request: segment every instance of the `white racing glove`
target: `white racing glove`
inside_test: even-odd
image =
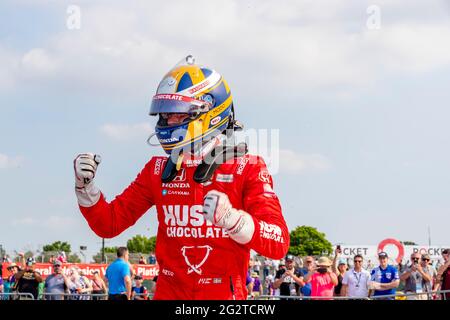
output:
[[[255,230],[254,222],[251,216],[247,212],[233,208],[227,195],[215,190],[213,190],[208,192],[204,198],[203,214],[205,214],[207,220],[211,221],[214,225],[225,228],[232,239],[241,244],[245,244],[251,241]]]
[[[86,207],[90,207],[94,205],[98,202],[101,193],[99,189],[94,185],[93,179],[94,179],[98,164],[100,164],[101,160],[100,156],[92,153],[84,153],[79,155],[74,159],[75,182],[75,192],[78,199],[79,205]]]

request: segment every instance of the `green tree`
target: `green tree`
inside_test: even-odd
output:
[[[127,247],[130,253],[147,253],[151,252],[155,250],[156,238],[157,237],[152,237],[148,238],[144,236],[140,235],[137,235],[127,241]]]
[[[43,251],[46,252],[56,252],[63,251],[67,254],[71,252],[71,245],[67,242],[55,241],[57,242],[51,243],[53,244],[46,245],[43,247]]]
[[[116,258],[117,248],[119,247],[106,247],[104,248],[105,252],[105,258],[107,262],[111,262],[112,261]],[[93,259],[95,263],[102,263],[102,255],[101,248],[100,250],[97,254],[93,256]]]
[[[316,228],[308,226],[299,226],[290,232],[290,244],[289,253],[295,255],[299,256],[316,255],[330,255],[332,252],[332,245],[326,238],[325,234],[318,231]]]
[[[72,263],[81,263],[81,259],[80,258],[77,254],[71,254],[67,255],[67,262]]]

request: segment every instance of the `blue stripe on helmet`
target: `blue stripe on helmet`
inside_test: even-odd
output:
[[[175,92],[179,92],[192,86],[193,84],[192,80],[188,72],[185,72],[183,76],[181,78],[178,84],[177,91]]]
[[[212,74],[212,71],[209,69],[205,68],[201,68],[202,73],[203,73],[205,78],[210,77],[208,76]]]

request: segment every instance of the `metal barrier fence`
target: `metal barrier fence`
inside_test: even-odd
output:
[[[30,293],[21,293],[13,292],[11,293],[0,293],[0,300],[35,300],[33,295]],[[5,299],[6,298],[8,299]]]
[[[288,300],[439,300],[447,300],[447,295],[450,295],[450,290],[440,290],[426,293],[407,293],[399,292],[395,294],[389,295],[385,295],[365,297],[350,297],[334,296],[330,297],[316,296],[281,296],[261,295],[253,299],[256,300],[281,300],[279,299]]]
[[[288,300],[369,300],[373,301],[378,300],[436,300],[447,300],[447,295],[450,295],[450,290],[440,290],[426,293],[397,293],[392,295],[388,295],[365,297],[350,297],[334,296],[330,297],[316,296],[281,296],[263,295],[253,298],[249,295],[248,300],[281,300],[279,299]],[[39,300],[108,300],[108,293],[101,294],[83,293],[44,293],[40,295]],[[14,292],[12,293],[0,293],[0,300],[35,300],[33,295],[30,293],[20,293]],[[135,296],[145,296],[149,300],[153,299],[154,293],[140,294],[136,293]]]
[[[42,294],[41,295],[41,299],[38,300],[108,300],[108,293],[99,294],[85,293],[44,293]],[[145,297],[150,300],[152,299],[154,294],[152,293],[143,294],[139,293],[135,293],[134,296],[141,296]]]

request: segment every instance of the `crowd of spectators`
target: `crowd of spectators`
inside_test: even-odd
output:
[[[275,296],[281,299],[336,299],[365,299],[369,298],[390,300],[397,299],[425,300],[450,299],[450,293],[436,294],[436,290],[450,290],[450,248],[442,251],[443,263],[433,267],[429,254],[412,253],[408,262],[395,265],[390,264],[387,252],[378,253],[378,264],[374,265],[370,260],[365,261],[363,256],[355,255],[351,262],[341,258],[341,250],[337,247],[332,260],[325,256],[319,257],[307,256],[302,258],[289,254],[282,260],[271,260],[258,255],[250,259],[246,283],[250,298],[256,299],[262,296]],[[97,270],[89,277],[81,269],[74,265],[70,267],[66,273],[62,272],[63,263],[60,257],[52,259],[52,274],[43,279],[40,273],[35,270],[35,260],[30,256],[27,260],[20,252],[21,264],[13,263],[6,255],[2,261],[8,263],[8,275],[0,277],[0,299],[93,300],[107,299],[114,300],[147,300],[149,295],[155,291],[157,276],[153,279],[154,283],[150,291],[145,287],[142,275],[135,273],[129,261],[129,254],[127,248],[121,246],[117,251],[117,259],[109,265],[103,279]],[[153,253],[147,261],[142,255],[139,263],[157,262]],[[20,293],[20,295],[1,295],[4,293]]]
[[[351,263],[346,259],[341,259],[341,251],[338,246],[331,261],[327,256],[317,257],[308,256],[303,258],[289,255],[280,260],[271,260],[257,255],[250,259],[246,284],[251,298],[256,298],[262,295],[273,296],[280,296],[280,299],[290,299],[302,297],[302,299],[375,299],[392,300],[396,299],[423,300],[450,299],[450,293],[437,295],[436,290],[450,290],[450,249],[443,250],[442,255],[444,262],[436,268],[432,265],[430,256],[426,254],[413,253],[405,264],[390,265],[387,252],[379,252],[378,257],[378,265],[369,260],[365,261],[363,255],[355,255]],[[259,272],[262,265],[263,271]]]
[[[44,281],[40,273],[34,269],[36,261],[32,257],[25,259],[23,254],[19,252],[22,262],[19,264],[10,262],[4,259],[3,261],[9,263],[7,270],[8,270],[8,277],[0,277],[0,299],[11,300],[25,300],[29,299],[52,300],[102,300],[106,299],[115,300],[148,300],[149,292],[143,284],[143,277],[139,274],[135,274],[131,265],[128,260],[128,250],[124,247],[120,247],[117,252],[117,260],[107,267],[105,278],[101,277],[98,271],[94,271],[90,279],[78,266],[71,266],[66,273],[62,272],[62,268],[63,264],[60,259],[52,259],[52,274],[48,275]]]

